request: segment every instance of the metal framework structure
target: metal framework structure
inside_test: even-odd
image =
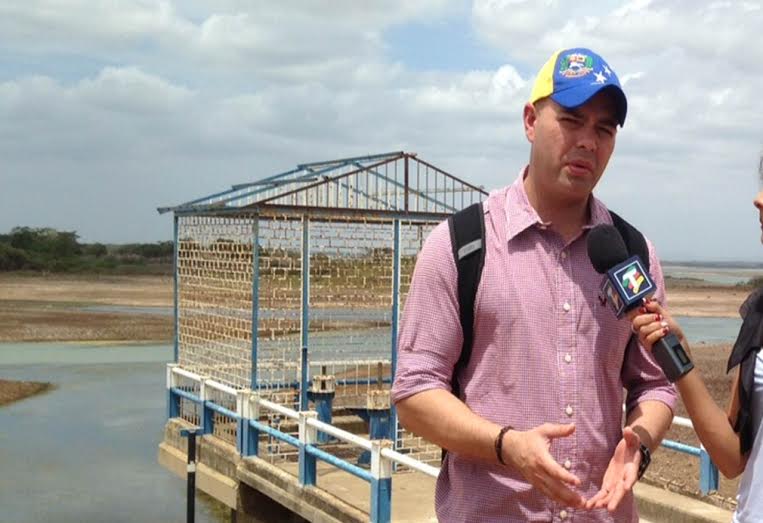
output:
[[[325,391],[320,388],[329,382],[331,391],[328,414],[365,408],[370,391],[388,390],[395,373],[399,316],[408,288],[415,258],[431,228],[451,214],[486,197],[487,192],[452,175],[408,152],[396,152],[301,164],[291,170],[172,207],[159,208],[160,213],[174,212],[175,258],[175,362],[184,369],[236,389],[251,389],[267,400],[297,410],[307,410],[308,404]],[[427,447],[398,429],[393,410],[388,437],[412,454]],[[225,440],[234,437],[233,420],[218,419],[213,426]],[[268,442],[267,453],[278,459],[289,455],[276,440]],[[271,426],[289,432],[288,421],[275,413],[266,420]],[[191,405],[180,409],[188,419],[199,420]],[[434,462],[440,458],[438,449],[428,449]]]

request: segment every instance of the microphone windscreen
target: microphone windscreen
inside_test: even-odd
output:
[[[628,259],[629,255],[628,250],[622,237],[617,228],[612,225],[605,224],[601,224],[594,227],[588,232],[587,239],[587,252],[594,268],[599,273],[605,273],[614,266]]]

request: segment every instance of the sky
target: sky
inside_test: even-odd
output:
[[[522,126],[522,112],[538,69],[556,49],[586,46],[600,53],[619,75],[629,101],[628,117],[596,196],[647,234],[664,260],[763,261],[760,226],[752,200],[760,185],[758,167],[763,144],[763,44],[763,1],[633,0],[629,1],[417,0],[216,1],[82,0],[3,0],[0,4],[0,233],[19,225],[77,231],[82,241],[112,243],[171,240],[172,217],[156,213],[156,207],[177,204],[293,168],[298,163],[400,150],[408,151],[472,183],[494,189],[513,182],[530,153]]]

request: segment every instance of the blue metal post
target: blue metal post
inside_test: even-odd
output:
[[[304,214],[302,222],[302,296],[301,305],[302,309],[301,330],[302,349],[301,356],[301,364],[300,405],[300,410],[305,411],[308,409],[308,351],[309,329],[309,300],[310,278],[310,260],[309,237],[309,218]]]
[[[369,410],[369,439],[388,439],[391,431],[391,419],[389,410]]]
[[[257,375],[259,313],[259,279],[260,275],[259,266],[259,215],[254,216],[253,231],[252,278],[252,312],[251,317],[252,321],[251,332],[251,359],[250,386],[252,390],[258,390]]]
[[[392,494],[391,478],[385,478],[383,479],[373,479],[371,483],[371,504],[370,523],[389,523],[391,520],[391,492]]]
[[[244,448],[244,456],[258,456],[258,449],[259,435],[260,431],[248,423],[246,419],[247,429],[245,433]]]
[[[208,402],[206,386],[204,377],[203,379],[202,377],[200,389],[200,402],[201,434],[212,434],[214,431],[214,411],[208,407]]]
[[[167,413],[168,419],[175,418],[180,416],[180,397],[172,391],[171,387],[168,391],[168,411]]]
[[[331,425],[332,419],[332,414],[333,400],[335,396],[335,392],[311,392],[309,395],[315,406],[318,420]],[[318,431],[317,438],[317,443],[325,443],[331,440],[329,435],[324,432]]]
[[[173,304],[174,322],[173,360],[177,364],[179,360],[179,300],[178,294],[179,284],[179,219],[176,213],[174,216],[173,249],[173,292],[174,300]]]
[[[316,485],[317,474],[316,457],[306,452],[307,445],[303,444],[300,444],[299,451],[299,479],[301,486]]]
[[[391,420],[391,409],[374,409],[368,408],[367,414],[369,425],[369,439],[374,440],[383,440],[390,439],[389,436],[392,431]],[[366,465],[371,463],[372,456],[370,451],[363,451],[357,459],[358,465]],[[394,440],[392,440],[394,446]]]
[[[700,447],[700,489],[703,495],[707,494],[711,491],[717,491],[719,488],[719,471],[711,459],[704,447]]]
[[[255,393],[245,390],[239,390],[237,393],[237,413],[240,415],[237,423],[237,449],[241,456],[258,456],[258,450],[259,430],[249,422],[259,420],[259,396]]]
[[[393,281],[391,335],[391,376],[393,383],[396,374],[397,358],[397,350],[399,319],[400,287],[401,259],[401,247],[400,220],[396,218],[393,222],[394,233],[393,256]],[[390,409],[389,430],[389,434],[388,438],[393,442],[393,448],[396,448],[397,417],[395,407],[391,405]],[[407,162],[406,164],[406,173],[407,171]]]
[[[207,408],[207,402],[205,401],[201,403],[202,415],[202,434],[212,434],[214,431],[214,410]]]
[[[238,453],[242,456],[247,456],[246,452],[247,438],[249,428],[247,419],[241,418],[237,420],[236,441],[236,448]]]
[[[303,345],[301,351],[301,355],[300,359],[301,363],[300,395],[300,411],[308,411],[308,381],[307,377],[308,371],[308,349],[306,345]]]
[[[180,396],[174,392],[175,382],[173,372],[173,368],[177,367],[176,363],[168,364],[166,368],[166,378],[167,400],[167,418],[170,419],[180,417]]]
[[[391,500],[392,490],[391,479],[392,471],[391,462],[381,456],[382,450],[389,447],[392,444],[388,441],[372,440],[371,459],[371,472],[372,476],[371,485],[371,502],[369,518],[371,523],[389,523],[391,520]]]
[[[317,430],[313,427],[307,425],[307,420],[316,417],[316,412],[311,412],[301,411],[299,419],[299,481],[304,486],[311,485],[315,485],[317,480],[317,465],[315,456],[307,452],[307,447],[316,444]]]

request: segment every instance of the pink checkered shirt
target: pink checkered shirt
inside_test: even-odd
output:
[[[618,320],[599,300],[602,276],[594,271],[586,251],[585,232],[567,244],[544,224],[528,201],[521,175],[513,185],[490,194],[485,206],[486,260],[476,299],[475,330],[472,357],[460,376],[463,400],[475,413],[498,424],[525,430],[547,423],[576,423],[576,431],[569,437],[552,441],[551,455],[581,479],[580,494],[589,499],[599,490],[604,472],[621,436],[624,393],[628,411],[643,400],[659,400],[674,408],[676,392],[646,350],[634,342],[629,345],[630,329],[628,320]],[[392,393],[395,402],[428,389],[450,389],[452,372],[460,354],[462,340],[457,297],[457,275],[447,223],[440,224],[430,235],[418,257],[410,291],[405,306],[399,340],[397,373]],[[573,521],[639,521],[632,494],[627,496],[612,516],[603,509],[593,511],[577,510],[555,503],[530,486],[518,472],[508,467],[476,462],[450,452],[443,463],[436,490],[436,510],[440,522]],[[664,302],[662,269],[649,242],[651,274],[658,287],[656,298]],[[606,207],[592,196],[590,225],[612,222]]]

